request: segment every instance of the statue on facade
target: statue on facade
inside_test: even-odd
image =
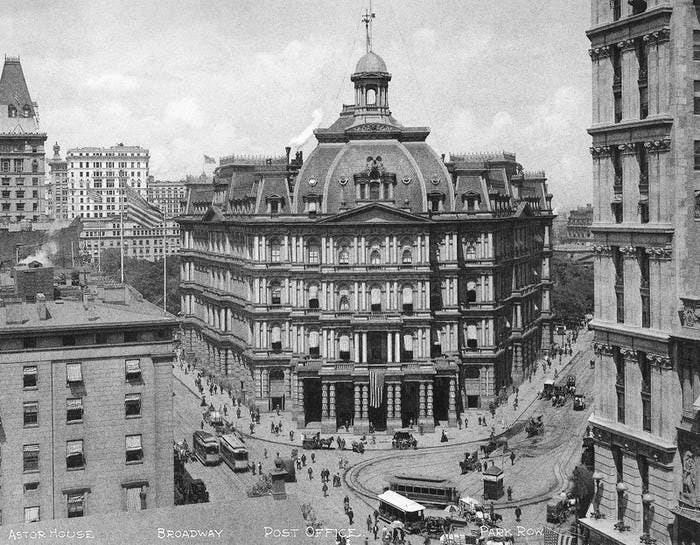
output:
[[[695,457],[692,451],[688,450],[683,454],[683,471],[682,478],[683,494],[693,495],[695,493],[696,481]]]

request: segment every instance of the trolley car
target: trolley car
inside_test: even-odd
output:
[[[410,499],[426,504],[444,506],[457,503],[459,499],[459,493],[454,482],[447,479],[436,477],[409,476],[399,474],[389,479],[389,489]]]
[[[198,430],[193,433],[193,449],[196,456],[203,465],[214,465],[220,463],[221,459],[219,451],[219,443],[218,438],[214,435],[204,431]]]

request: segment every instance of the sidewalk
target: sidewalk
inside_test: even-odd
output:
[[[496,436],[505,432],[517,422],[526,420],[531,414],[528,410],[536,399],[546,379],[560,380],[571,361],[584,346],[590,344],[592,334],[584,329],[573,346],[573,356],[563,356],[561,365],[558,358],[552,360],[552,369],[544,369],[544,361],[540,360],[531,381],[527,381],[519,386],[518,409],[513,409],[514,394],[510,394],[507,402],[496,409],[494,418],[487,409],[470,409],[459,415],[466,424],[462,430],[437,425],[434,432],[421,435],[416,432],[419,448],[436,447],[445,444],[440,442],[443,428],[451,444],[459,444],[487,440],[493,427]],[[261,412],[261,423],[255,426],[252,437],[249,426],[251,422],[249,410],[242,403],[240,419],[236,418],[234,403],[227,393],[210,394],[206,379],[203,378],[204,391],[207,407],[212,403],[216,410],[222,410],[225,405],[228,413],[225,419],[233,424],[245,436],[272,443],[294,447],[301,447],[301,438],[303,433],[314,433],[318,430],[297,430],[290,411],[280,411],[279,417],[275,411]],[[186,374],[184,370],[186,366],[183,361],[183,369],[177,362],[173,370],[174,377],[187,387],[197,399],[201,400],[201,396],[195,382],[197,370]],[[390,450],[392,436],[379,431],[375,436],[376,444],[371,444],[371,439],[365,446],[367,450]],[[361,435],[338,430],[333,436],[340,436],[346,439],[347,447]],[[278,436],[271,432],[271,423],[278,424],[282,422],[282,431]],[[479,417],[485,418],[488,426],[478,426]],[[294,441],[289,440],[289,430],[294,430]],[[205,422],[204,429],[212,430],[210,426]],[[554,378],[555,371],[559,371],[558,379]]]

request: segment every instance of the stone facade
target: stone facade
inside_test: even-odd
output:
[[[551,345],[549,260],[551,253],[551,201],[542,172],[524,172],[511,153],[438,156],[426,143],[427,127],[404,127],[390,115],[387,90],[391,78],[382,59],[371,51],[360,60],[351,79],[355,86],[355,105],[345,105],[338,120],[329,127],[315,130],[318,145],[305,161],[300,151],[293,157],[257,158],[234,156],[222,158],[204,211],[200,205],[206,189],[188,195],[188,207],[181,219],[181,293],[186,349],[219,373],[228,374],[239,394],[268,410],[277,406],[292,410],[299,426],[314,425],[330,432],[347,423],[357,430],[398,428],[416,422],[431,430],[436,423],[454,425],[461,410],[486,406],[503,388],[520,383],[530,374],[540,348]]]
[[[591,128],[594,184],[595,317],[590,326],[595,330],[597,407],[590,421],[595,444],[596,470],[601,474],[599,506],[604,519],[587,517],[581,520],[587,543],[621,543],[630,538],[626,532],[660,543],[697,543],[699,503],[694,484],[698,437],[698,411],[693,408],[700,394],[698,375],[698,337],[693,308],[700,289],[698,264],[700,169],[698,154],[700,139],[693,107],[694,89],[700,88],[699,64],[700,28],[698,9],[691,0],[649,1],[592,0],[591,57],[593,64],[593,124]]]

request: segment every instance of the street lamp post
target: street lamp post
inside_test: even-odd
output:
[[[624,523],[624,505],[622,508],[618,505],[618,514],[619,520],[614,524],[614,528],[620,532],[629,531],[630,527]],[[626,495],[628,488],[624,482],[621,481],[617,483],[616,489],[618,493],[618,502],[623,502],[624,498]]]
[[[654,498],[646,489],[642,495],[643,509],[643,533],[640,537],[640,543],[647,545],[654,545],[657,541],[650,536],[650,530],[651,520]]]
[[[606,516],[600,512],[601,490],[601,483],[603,476],[600,472],[596,471],[593,475],[593,479],[595,483],[596,488],[595,493],[593,518],[598,519],[603,518]]]

